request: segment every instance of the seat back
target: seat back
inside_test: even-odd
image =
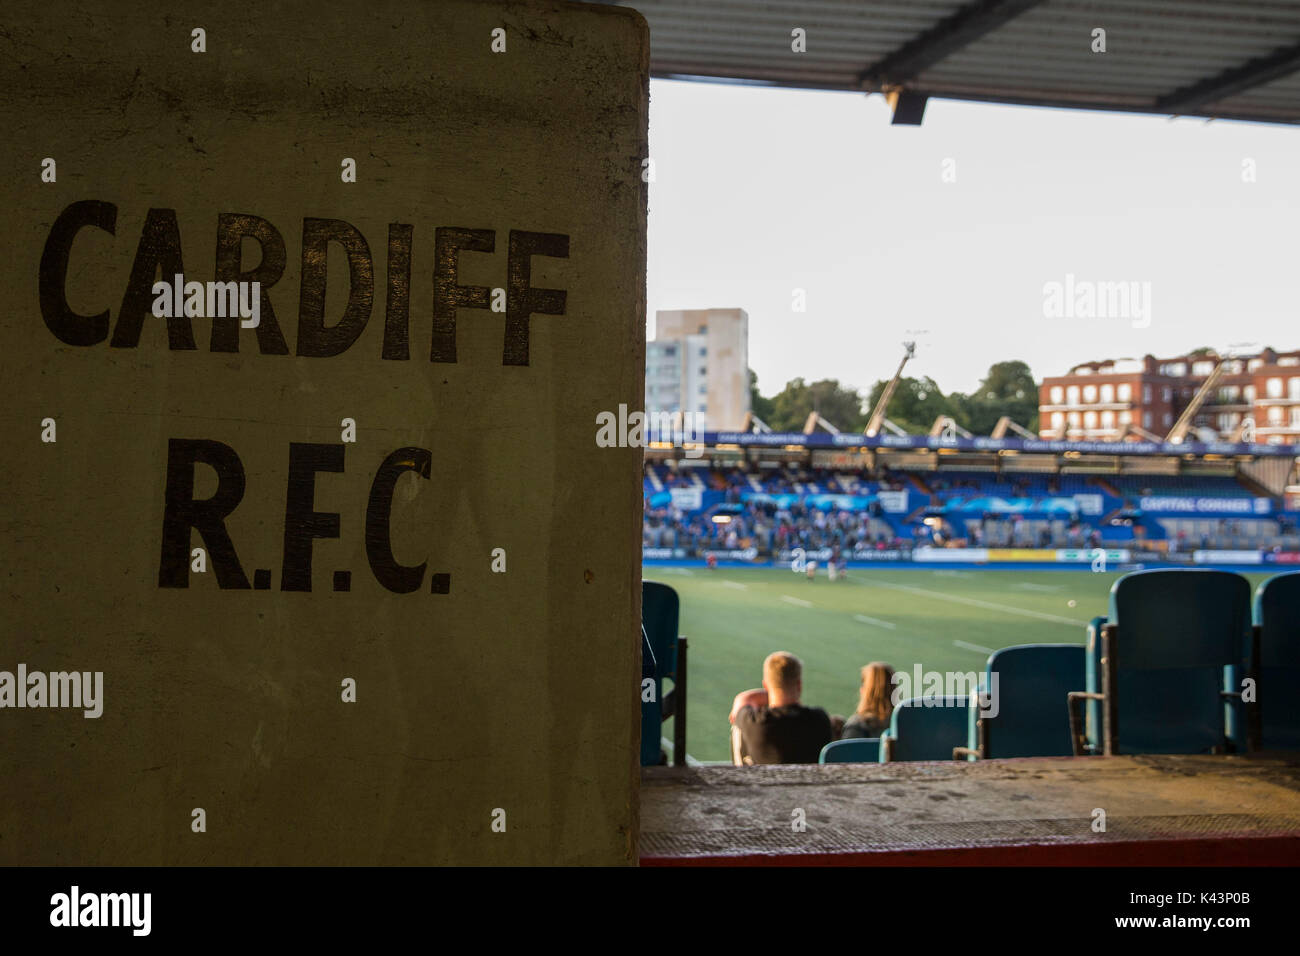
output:
[[[1258,683],[1257,694],[1262,720],[1261,746],[1265,749],[1300,750],[1300,571],[1273,576],[1260,585],[1254,598],[1254,623],[1260,627],[1260,660],[1256,662]]]
[[[892,745],[881,744],[881,762],[891,759],[895,761],[953,760],[953,748],[964,746],[966,742],[970,703],[969,696],[931,696],[904,700],[894,710],[887,736],[892,739]],[[887,747],[892,750],[892,757],[887,754]]]
[[[1143,570],[1122,576],[1112,587],[1109,618],[1118,628],[1117,660],[1119,747],[1120,753],[1205,753],[1221,747],[1233,718],[1221,694],[1228,668],[1244,667],[1251,626],[1249,583],[1240,575],[1219,570]],[[1103,689],[1099,671],[1088,689],[1097,693]]]
[[[663,731],[663,681],[665,677],[675,678],[679,611],[679,598],[674,588],[660,582],[642,581],[642,623],[643,641],[642,666],[643,679],[652,678],[655,684],[654,699],[647,702],[642,694],[641,710],[642,714],[641,766],[656,765],[660,762]]]
[[[670,585],[653,581],[642,581],[642,622],[649,640],[657,665],[659,679],[674,676],[676,669],[676,652],[679,629],[679,612],[680,604],[677,592]]]
[[[829,742],[821,751],[818,763],[875,763],[879,761],[880,742],[879,738],[852,738]]]
[[[985,707],[972,709],[972,716],[980,715],[984,719],[989,758],[1067,756],[1072,754],[1066,694],[1085,688],[1085,646],[1078,644],[1032,644],[1009,647],[994,652],[989,658],[984,678]],[[973,739],[969,746],[975,750],[978,741]]]

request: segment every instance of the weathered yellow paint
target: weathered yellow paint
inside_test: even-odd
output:
[[[631,863],[636,862],[640,450],[596,448],[596,413],[642,400],[648,30],[634,11],[574,4],[377,0],[356,4],[179,2],[160,7],[54,0],[13,15],[0,48],[0,188],[3,196],[0,550],[4,582],[0,669],[103,671],[104,715],[92,720],[73,710],[0,708],[0,864]],[[285,273],[267,292],[288,354],[261,354],[256,330],[238,331],[239,352],[212,351],[212,319],[191,318],[195,349],[170,349],[166,319],[147,317],[137,347],[110,345],[148,210],[175,209],[187,281],[213,281],[220,213],[263,217],[285,240]],[[270,590],[218,588],[212,545],[194,531],[187,545],[207,547],[209,568],[183,588],[159,586],[169,439],[209,439],[234,449],[247,476],[243,498],[225,522],[244,574],[271,570]],[[495,251],[459,253],[459,284],[506,288],[511,230],[568,236],[568,257],[532,256],[530,287],[565,291],[564,315],[531,315],[527,365],[503,365],[508,316],[485,307],[458,310],[455,363],[432,361],[436,228],[493,230]],[[303,254],[304,219],[345,220],[365,238],[374,290],[367,326],[347,350],[329,357],[296,354],[303,265],[320,267],[320,253]],[[281,591],[290,442],[341,446],[345,471],[315,473],[314,510],[340,514],[340,537],[314,539],[310,593]],[[85,316],[109,310],[109,335],[90,345],[66,345],[43,322],[38,277],[50,227],[70,204],[87,199],[116,205],[115,230],[82,227],[68,252],[67,306]],[[402,474],[391,498],[392,555],[404,565],[428,564],[414,593],[386,591],[369,568],[364,531],[373,478],[387,455],[407,447],[431,451],[430,475]],[[409,360],[383,359],[390,223],[410,225]],[[339,322],[349,298],[349,263],[336,241],[326,254],[325,326]],[[216,473],[198,465],[194,497],[213,495]],[[491,551],[508,550],[509,573],[491,573]],[[449,594],[429,593],[432,574],[450,573]],[[342,418],[356,419],[357,442],[340,444]],[[43,156],[57,160],[57,183],[41,182]],[[492,29],[505,27],[508,52],[492,53]],[[351,571],[350,591],[332,590],[334,570]],[[41,442],[43,418],[57,420],[57,442]],[[341,181],[343,158],[356,158],[357,182]],[[191,811],[206,810],[207,833],[191,832]],[[244,269],[258,263],[257,244],[244,239]],[[206,53],[191,52],[193,28],[206,30]],[[356,703],[340,700],[343,679],[356,679]],[[506,833],[492,832],[494,809],[506,810]]]

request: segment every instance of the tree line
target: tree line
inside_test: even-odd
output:
[[[1021,361],[1005,361],[992,365],[978,387],[970,394],[955,392],[945,394],[929,376],[900,378],[885,416],[911,434],[927,433],[938,416],[945,415],[976,435],[988,435],[1003,414],[1036,434],[1038,427],[1038,389],[1029,366]],[[801,431],[810,412],[814,411],[843,431],[862,431],[889,380],[877,380],[866,394],[833,378],[808,383],[802,378],[791,379],[779,393],[766,397],[760,394],[756,372],[749,370],[752,412],[774,430],[782,432]]]

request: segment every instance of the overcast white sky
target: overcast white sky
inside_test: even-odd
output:
[[[863,389],[894,372],[905,336],[920,341],[910,375],[932,375],[944,392],[971,390],[995,360],[1024,359],[1039,380],[1088,359],[1177,354],[1194,347],[1254,342],[1282,349],[1300,348],[1300,129],[1253,124],[930,101],[921,127],[892,127],[883,97],[656,80],[651,85],[649,139],[656,174],[649,191],[648,334],[653,339],[655,310],[739,306],[749,313],[750,359],[764,394],[775,394],[791,377],[834,378]],[[1064,281],[1068,272],[1078,280],[1151,282],[1151,320],[1148,329],[1122,319],[1045,319],[1043,284]],[[792,289],[806,289],[807,312],[792,312]],[[1257,182],[1243,183],[1243,159],[1255,161]],[[955,160],[956,182],[942,182],[942,162]]]

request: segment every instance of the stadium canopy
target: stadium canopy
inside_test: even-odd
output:
[[[1289,124],[1300,124],[1300,4],[1292,0],[617,0],[642,12],[651,27],[651,75],[659,78],[706,79],[783,87],[886,93],[894,107],[894,123],[919,123],[928,98],[1202,117]],[[805,52],[795,52],[794,30],[804,30]],[[1094,52],[1096,30],[1105,30],[1105,52]]]

